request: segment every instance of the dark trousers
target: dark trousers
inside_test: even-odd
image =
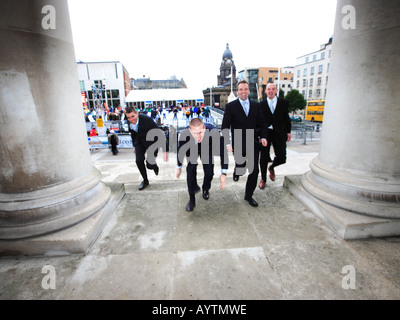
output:
[[[196,192],[198,188],[197,177],[197,168],[198,164],[196,163],[197,164],[188,163],[187,166],[187,183],[190,199],[193,200],[195,199],[195,192]],[[213,178],[214,172],[214,165],[211,163],[207,164],[203,164],[204,178],[202,188],[203,190],[208,191],[211,187],[211,182]]]
[[[111,142],[111,150],[114,155],[118,153],[117,144],[116,142]]]
[[[267,181],[267,173],[268,163],[272,161],[271,169],[282,164],[286,163],[286,150],[287,146],[286,144],[287,138],[287,134],[279,133],[270,129],[268,129],[267,137],[268,143],[266,147],[261,147],[260,165],[261,173],[261,178],[263,181]],[[275,156],[273,160],[271,159],[270,154],[271,144],[274,150]]]
[[[250,171],[247,180],[245,190],[245,195],[251,198],[257,185],[258,179],[259,169],[258,165],[259,161],[259,144],[255,143],[252,150],[252,158],[246,155],[246,149],[242,150],[242,157],[247,160],[243,163],[239,164],[236,157],[234,151],[235,162],[235,166],[234,175],[243,175],[246,168]],[[252,162],[253,168],[249,168],[250,161]]]
[[[143,179],[144,180],[148,180],[146,168],[147,167],[148,169],[153,170],[157,168],[158,167],[156,163],[152,164],[148,162],[145,158],[146,151],[147,151],[146,147],[141,144],[139,144],[135,145],[136,160],[136,164]],[[154,155],[157,156],[157,150]],[[145,165],[145,160],[146,162],[146,167]]]

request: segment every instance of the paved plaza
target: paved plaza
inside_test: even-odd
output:
[[[111,186],[124,184],[126,194],[96,241],[85,255],[23,257],[0,257],[0,299],[86,299],[209,300],[322,299],[400,299],[400,237],[346,241],[341,239],[323,222],[317,218],[282,185],[286,175],[300,175],[309,170],[309,162],[318,155],[319,139],[304,144],[300,139],[288,143],[288,162],[276,169],[277,178],[275,182],[268,181],[266,190],[256,189],[254,197],[259,203],[259,208],[252,208],[244,199],[245,177],[236,182],[232,181],[233,160],[231,156],[226,190],[219,190],[219,164],[215,169],[216,174],[210,193],[210,199],[206,202],[198,193],[195,210],[189,213],[184,210],[188,199],[184,169],[180,179],[175,179],[175,154],[171,153],[169,161],[164,163],[159,156],[160,174],[156,177],[152,171],[149,175],[150,186],[141,192],[137,189],[141,181],[134,159],[133,149],[122,149],[116,157],[107,149],[91,151],[93,165],[102,173],[102,181]],[[199,169],[199,181],[203,177]]]

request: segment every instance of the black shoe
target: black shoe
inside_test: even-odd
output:
[[[186,207],[186,211],[193,211],[193,210],[195,206],[195,201],[193,200],[189,200],[189,202],[188,202]]]
[[[207,200],[209,199],[209,191],[207,190],[203,190],[203,193],[202,194],[204,199]]]
[[[239,180],[239,176],[234,174],[233,177],[233,181],[237,182]]]
[[[201,190],[199,186],[197,185],[194,191],[195,194],[199,192]]]
[[[246,195],[244,199],[249,202],[250,205],[254,207],[257,207],[258,205],[258,204],[252,197],[248,197]]]
[[[149,181],[147,180],[142,180],[144,181],[140,184],[139,189],[139,190],[143,190],[144,189],[149,185]]]
[[[154,169],[154,172],[157,176],[159,172],[159,168],[157,165]]]

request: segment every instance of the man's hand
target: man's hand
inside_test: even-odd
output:
[[[233,149],[231,144],[227,145],[226,146],[228,152],[233,152]]]
[[[262,137],[261,142],[263,147],[267,147],[268,142],[267,139],[263,138]]]
[[[168,153],[169,152],[164,152],[163,157],[164,162],[167,162],[169,160]]]
[[[291,141],[291,135],[289,132],[287,135],[287,142]]]
[[[176,171],[176,176],[175,174],[176,178],[179,178],[181,173],[181,168],[177,168]]]
[[[220,179],[221,185],[220,183],[220,188],[222,191],[225,187],[226,181],[226,175],[222,174],[221,175]]]

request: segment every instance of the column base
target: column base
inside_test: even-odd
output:
[[[106,184],[111,190],[110,197],[104,206],[94,214],[82,221],[68,228],[45,235],[15,240],[0,240],[0,256],[23,255],[34,255],[57,256],[75,254],[86,254],[89,249],[101,232],[111,216],[115,211],[118,205],[125,194],[125,189],[123,184]]]
[[[337,235],[346,240],[375,237],[400,236],[400,219],[381,218],[358,214],[341,208],[323,201],[315,197],[304,188],[302,183],[303,175],[285,176],[283,185],[301,202],[319,218],[323,220]]]

